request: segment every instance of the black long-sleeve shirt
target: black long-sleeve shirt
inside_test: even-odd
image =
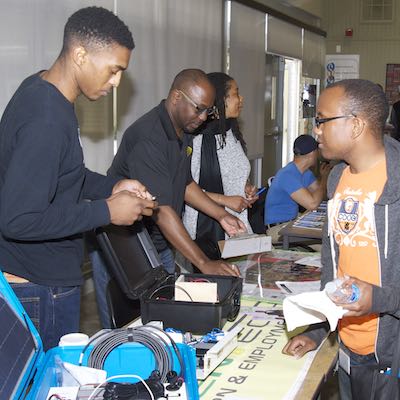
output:
[[[20,86],[7,106],[0,123],[0,268],[4,271],[20,276],[38,284],[53,286],[70,286],[80,284],[82,280],[80,269],[83,253],[81,233],[110,222],[110,215],[104,198],[108,197],[116,180],[90,171],[85,168],[79,137],[79,128],[73,106],[55,86],[44,80],[37,74],[26,79]]]

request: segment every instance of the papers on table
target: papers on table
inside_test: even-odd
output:
[[[310,256],[304,257],[294,262],[297,264],[312,266],[318,267],[320,268],[322,267],[321,260],[321,256],[319,252],[318,254]]]
[[[320,291],[320,280],[313,280],[311,281],[275,281],[276,284],[285,295],[294,295],[306,292],[315,291]],[[320,253],[314,255],[301,258],[295,261],[295,264],[297,264],[315,267],[321,268],[321,258]]]
[[[323,227],[326,217],[326,202],[322,202],[317,210],[309,211],[297,218],[293,224],[293,227],[298,228],[318,229],[319,231]]]
[[[282,302],[286,295],[279,290],[275,289],[271,289],[261,288],[256,284],[243,284],[242,296],[245,296],[253,298],[261,298],[273,301],[280,303]]]
[[[262,320],[275,321],[279,320],[283,321],[284,319],[283,315],[283,311],[284,310],[280,309],[262,306],[256,306],[250,307],[242,306],[240,312],[251,316],[252,320]]]
[[[276,285],[280,288],[281,292],[287,295],[294,295],[306,292],[315,291],[319,291],[320,289],[320,281],[314,280],[316,281],[302,281],[298,282],[288,281],[276,281]]]

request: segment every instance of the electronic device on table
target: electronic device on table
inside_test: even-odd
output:
[[[240,327],[236,327],[231,330],[226,332],[218,330],[214,330],[200,340],[192,344],[196,351],[196,375],[197,379],[202,380],[206,379],[218,365],[220,365],[238,345],[238,336],[241,329]]]

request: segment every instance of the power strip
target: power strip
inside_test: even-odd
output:
[[[196,349],[197,366],[196,367],[196,378],[199,380],[204,380],[237,346],[237,340],[241,327],[236,327],[230,331],[226,332],[224,336],[217,342],[215,344],[211,343],[205,343],[201,342],[192,346]]]
[[[49,391],[45,400],[54,399],[57,395],[57,399],[68,400],[87,400],[93,392],[97,385],[87,385],[80,387],[50,387]],[[185,383],[183,383],[179,390],[171,391],[165,389],[165,397],[158,398],[157,400],[188,400]],[[99,389],[91,400],[103,400],[103,389]],[[169,385],[165,382],[164,386],[165,388]]]

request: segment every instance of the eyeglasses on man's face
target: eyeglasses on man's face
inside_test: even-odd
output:
[[[314,118],[314,122],[316,127],[319,128],[321,124],[323,124],[332,120],[344,118],[347,118],[356,117],[355,115],[351,114],[350,115],[334,116],[336,117],[320,118],[316,117]]]
[[[182,94],[189,103],[194,107],[196,111],[195,111],[198,116],[203,115],[201,114],[205,113],[209,116],[212,116],[216,114],[216,108],[217,107],[213,106],[206,108],[201,107],[193,100],[183,91],[178,89],[178,92]]]

